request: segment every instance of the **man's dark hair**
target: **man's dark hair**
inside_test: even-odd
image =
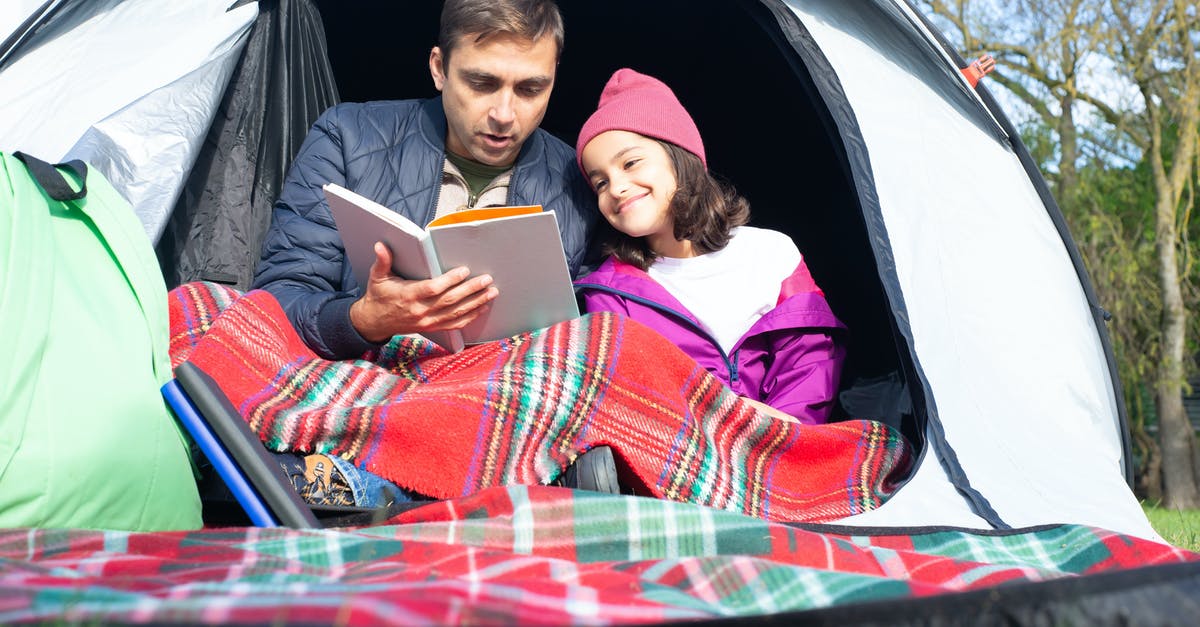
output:
[[[497,34],[507,34],[535,41],[546,35],[554,37],[557,49],[557,56],[561,57],[564,41],[564,25],[558,8],[553,0],[446,0],[442,10],[438,40],[438,45],[442,52],[443,69],[447,68],[452,51],[462,36],[474,35],[477,43]]]
[[[703,163],[696,155],[669,142],[655,140],[665,148],[676,177],[677,188],[668,206],[668,211],[673,220],[675,239],[691,241],[697,255],[722,250],[729,242],[733,228],[746,224],[750,217],[749,201],[738,194],[731,184],[718,180],[708,172]],[[603,253],[615,255],[621,261],[645,270],[659,257],[651,248],[645,238],[634,238],[618,231],[605,222]]]

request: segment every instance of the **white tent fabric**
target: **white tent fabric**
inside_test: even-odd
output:
[[[928,405],[939,421],[928,429],[929,446],[914,477],[879,510],[839,521],[845,525],[991,527],[958,491],[939,458],[952,454],[970,483],[1008,526],[1064,523],[1092,525],[1161,542],[1125,482],[1117,401],[1100,334],[1067,250],[1031,180],[1009,145],[996,140],[1003,132],[967,118],[932,85],[830,16],[852,10],[839,3],[785,0],[831,64],[861,130],[913,342],[912,351],[929,390]],[[45,27],[0,76],[0,151],[22,150],[46,160],[84,159],[100,170],[132,204],[155,242],[187,178],[258,10],[254,3],[227,12],[232,0],[91,0],[73,3],[69,12]],[[8,33],[44,4],[39,0],[6,0],[0,7],[0,33]],[[913,16],[903,0],[894,0],[898,12]]]
[[[1061,239],[1016,154],[956,111],[924,81],[807,7],[791,4],[838,74],[865,140],[919,359],[947,440],[971,483],[1007,524],[1016,527],[1056,523],[1088,524],[1160,541],[1125,482],[1114,390],[1098,334],[1085,295]],[[930,450],[913,480],[879,510],[841,522],[862,525],[914,525],[945,524],[988,528],[954,489],[936,458],[945,451]]]
[[[141,219],[150,238],[156,241],[189,172],[258,10],[254,2],[227,12],[231,0],[207,0],[200,2],[159,2],[152,0],[97,0],[72,6],[69,13],[36,34],[35,46],[0,73],[0,149],[8,152],[20,150],[51,162],[82,158],[102,172],[129,201]],[[9,15],[10,31],[33,10],[26,6]]]

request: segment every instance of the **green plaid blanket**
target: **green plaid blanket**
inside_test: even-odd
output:
[[[31,621],[94,624],[142,622],[381,625],[386,624],[626,624],[723,617],[749,617],[990,588],[1015,582],[1043,581],[1200,559],[1200,555],[1099,529],[1066,525],[1002,532],[974,532],[956,529],[855,530],[844,527],[782,524],[701,506],[640,497],[605,495],[542,486],[487,489],[470,497],[439,502],[405,513],[384,526],[344,530],[228,529],[165,533],[9,529],[0,531],[0,623]]]

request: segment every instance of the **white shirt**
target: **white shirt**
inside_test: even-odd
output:
[[[723,250],[691,258],[660,258],[648,268],[648,274],[686,307],[715,339],[726,354],[760,317],[776,306],[782,283],[795,269],[803,258],[789,236],[776,231],[744,226],[734,229],[732,239]]]

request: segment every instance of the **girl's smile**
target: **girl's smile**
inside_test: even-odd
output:
[[[626,210],[627,206],[628,207],[637,201],[650,195],[648,193],[643,193],[622,202],[618,205],[614,213],[618,214]]]

